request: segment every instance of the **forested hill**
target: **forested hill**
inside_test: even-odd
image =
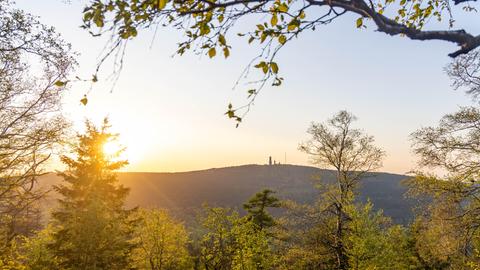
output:
[[[314,187],[317,181],[332,181],[333,175],[332,171],[318,169],[313,167],[290,165],[246,165],[234,167],[218,168],[198,171],[171,173],[119,173],[120,183],[131,189],[127,202],[128,206],[157,207],[163,207],[182,212],[181,214],[192,213],[204,203],[214,206],[232,207],[241,208],[242,204],[251,196],[262,189],[267,188],[275,190],[280,198],[293,200],[299,202],[313,202],[319,193]],[[407,176],[385,173],[376,173],[374,177],[365,179],[361,187],[360,196],[362,200],[370,199],[377,209],[381,209],[397,223],[407,223],[410,219],[413,202],[403,198],[406,188],[400,183]],[[50,186],[61,179],[51,173],[40,180],[42,186]]]

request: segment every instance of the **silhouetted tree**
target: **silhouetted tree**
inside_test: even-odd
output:
[[[247,212],[247,219],[251,220],[261,229],[272,227],[275,223],[273,217],[267,212],[268,208],[276,208],[281,207],[280,200],[273,195],[276,192],[266,189],[262,191],[255,194],[248,202],[243,205],[243,207]]]
[[[110,133],[107,119],[99,129],[87,120],[85,134],[78,135],[78,141],[73,148],[76,157],[61,156],[63,163],[67,166],[67,170],[59,174],[63,177],[63,183],[54,188],[61,196],[58,209],[53,212],[54,240],[50,247],[58,258],[61,269],[128,269],[130,264],[130,254],[134,246],[132,242],[134,221],[132,214],[135,210],[125,210],[124,202],[129,190],[118,184],[116,171],[126,165],[127,161],[118,158],[123,149],[119,149],[115,154],[106,155],[103,148],[105,144],[116,140],[118,135]]]
[[[452,86],[456,90],[461,88],[465,88],[467,93],[471,95],[473,99],[478,100],[480,93],[480,49],[476,49],[464,55],[455,58],[453,62],[447,66],[446,71],[449,76],[453,82]]]

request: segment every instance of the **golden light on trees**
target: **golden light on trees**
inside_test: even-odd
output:
[[[102,149],[104,155],[110,157],[117,157],[121,155],[121,156],[125,155],[122,153],[125,148],[117,141],[112,141],[114,140],[111,141],[107,141],[107,142],[103,144]]]

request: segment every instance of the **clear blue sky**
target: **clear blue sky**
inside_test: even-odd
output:
[[[308,164],[308,157],[297,151],[298,143],[307,138],[305,132],[311,121],[323,121],[339,110],[346,109],[354,113],[359,119],[356,125],[376,138],[377,144],[387,151],[383,171],[404,173],[414,168],[414,159],[410,149],[409,134],[420,127],[435,124],[442,115],[457,110],[459,106],[472,105],[470,98],[460,91],[453,91],[443,68],[449,61],[447,54],[455,49],[454,45],[441,42],[419,42],[375,32],[372,25],[366,30],[356,30],[354,18],[347,16],[332,24],[307,33],[289,44],[280,54],[278,60],[285,82],[281,88],[267,88],[262,92],[244,123],[238,129],[223,114],[229,101],[239,105],[246,100],[245,87],[232,91],[233,84],[249,61],[258,52],[246,45],[246,41],[234,37],[232,54],[228,61],[220,58],[212,60],[191,54],[181,57],[171,57],[181,36],[171,30],[160,31],[154,40],[152,31],[141,33],[139,38],[129,44],[123,72],[112,94],[107,84],[99,83],[89,93],[87,84],[75,84],[65,95],[65,114],[79,126],[84,118],[100,119],[108,114],[116,131],[120,132],[124,143],[129,149],[128,156],[131,162],[128,171],[180,171],[254,163],[266,163],[269,154],[282,162],[286,151],[288,164]],[[42,22],[55,27],[80,55],[78,59],[80,66],[76,73],[87,78],[91,76],[104,43],[102,39],[92,37],[80,28],[84,2],[73,0],[69,3],[57,0],[32,1],[17,0],[17,6],[40,17]],[[469,26],[468,31],[480,34],[480,25],[474,19],[479,14],[457,17],[458,25]],[[88,91],[90,103],[85,107],[80,105],[79,100]]]

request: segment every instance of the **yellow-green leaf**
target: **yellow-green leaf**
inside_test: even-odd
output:
[[[212,58],[216,55],[216,49],[214,48],[210,48],[208,52],[209,57]]]
[[[285,35],[280,35],[278,38],[279,43],[283,45],[284,44],[286,43],[287,39]]]
[[[276,14],[273,14],[273,15],[270,22],[271,22],[272,27],[273,26],[277,25],[278,21],[278,18]]]
[[[294,31],[297,27],[297,25],[295,24],[289,24],[287,28],[289,32],[290,31]]]
[[[274,74],[277,74],[279,69],[277,63],[273,62],[271,62],[270,65],[271,69]]]
[[[62,81],[57,81],[53,84],[55,84],[55,86],[61,87],[66,85],[66,82]]]
[[[356,22],[356,27],[359,28],[363,26],[363,18],[361,17],[357,19]]]
[[[278,11],[285,13],[288,12],[288,6],[284,3],[282,3],[282,4],[278,6]]]
[[[302,10],[299,15],[300,20],[301,19],[304,19],[306,16],[304,11]]]
[[[227,58],[229,57],[230,53],[228,48],[226,46],[223,50],[224,54],[224,57]]]
[[[220,33],[218,39],[220,44],[225,46],[226,45],[226,41],[225,37],[221,34]]]
[[[262,68],[263,73],[266,74],[268,71],[268,66],[267,65],[263,65]]]
[[[164,9],[167,3],[167,0],[159,0],[158,3],[158,9]]]

